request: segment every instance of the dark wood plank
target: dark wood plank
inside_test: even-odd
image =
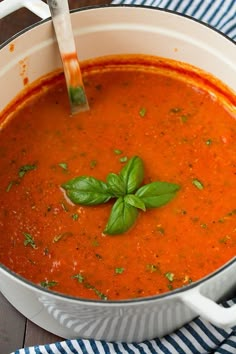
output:
[[[63,338],[57,336],[51,333],[46,331],[35,324],[28,320],[27,320],[25,336],[25,343],[24,343],[26,347],[36,345],[48,344],[63,340]]]
[[[11,305],[3,296],[0,292],[0,353],[5,354],[9,353],[17,349],[22,347],[24,342],[24,336],[26,323],[26,319],[14,308]]]
[[[108,4],[112,1],[110,0],[69,0],[69,5],[70,9],[74,9],[82,7],[97,5],[101,5]]]
[[[39,18],[26,9],[22,9],[18,10],[11,14],[0,20],[0,44],[2,43],[11,37],[25,28],[39,21]]]
[[[4,18],[0,20],[0,44],[15,34],[27,27],[41,20],[28,10],[23,8],[18,10]],[[97,5],[102,5],[109,4],[112,0],[69,0],[69,5],[70,9],[74,9],[82,7]]]

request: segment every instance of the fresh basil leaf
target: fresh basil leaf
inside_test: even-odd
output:
[[[144,202],[137,196],[133,194],[129,194],[124,197],[125,204],[126,203],[135,207],[144,211],[146,211],[146,208]]]
[[[140,117],[143,117],[141,118],[145,117],[147,110],[145,107],[141,107],[143,108],[140,108],[139,113]]]
[[[147,209],[148,208],[153,208],[162,206],[166,204],[172,199],[173,199],[176,193],[180,188],[180,186],[176,184],[165,182],[152,182],[152,183],[145,185],[138,189],[138,190],[135,194],[143,201]]]
[[[115,270],[115,274],[122,274],[124,272],[125,268],[121,267],[116,267]]]
[[[174,276],[175,277],[174,273],[170,272],[166,272],[168,273],[165,273],[165,277],[171,282],[175,281],[174,280]]]
[[[112,208],[110,216],[107,224],[105,228],[104,233],[111,235],[114,235],[123,233],[127,231],[134,223],[138,215],[138,209],[129,204],[125,203],[124,198],[120,197],[116,201]]]
[[[6,189],[6,192],[9,192],[14,185],[18,185],[19,183],[19,181],[15,180],[11,180],[13,181],[10,181]]]
[[[128,158],[127,156],[124,156],[120,157],[119,161],[122,163],[123,163],[127,162]]]
[[[29,164],[25,165],[24,165],[19,168],[18,175],[21,178],[23,178],[26,173],[32,170],[34,170],[38,167],[34,164],[32,165],[27,165]]]
[[[59,241],[68,237],[73,236],[73,233],[68,231],[66,232],[64,232],[59,234],[55,236],[54,237],[52,242],[55,243],[59,242]]]
[[[68,169],[68,167],[67,163],[63,162],[57,164],[64,170],[67,171]]]
[[[115,149],[113,150],[116,155],[121,155],[122,154],[122,150],[118,149]]]
[[[195,179],[192,180],[192,183],[196,188],[200,190],[204,189],[204,185],[203,184],[200,180],[195,178]]]
[[[33,237],[31,234],[24,232],[23,233],[23,234],[25,238],[24,242],[24,246],[28,246],[28,245],[35,249],[37,248]]]
[[[71,102],[79,105],[87,103],[86,102],[86,97],[84,89],[82,86],[74,87],[70,86],[69,89],[69,94]]]
[[[91,160],[90,163],[90,168],[93,169],[97,166],[97,160]]]
[[[143,162],[141,158],[137,156],[133,156],[122,169],[120,173],[120,176],[124,182],[126,187],[126,194],[128,194],[132,193],[137,190],[140,186],[143,180],[144,176],[144,169]]]
[[[104,294],[94,286],[88,282],[87,281],[85,277],[80,273],[75,275],[71,278],[73,278],[77,279],[79,283],[83,284],[85,288],[93,290],[98,297],[104,300],[106,300],[108,299],[106,295]]]
[[[81,176],[82,177],[77,177],[61,185],[63,189],[65,189],[67,195],[72,202],[76,204],[87,205],[97,205],[109,201],[112,196],[109,191],[107,184],[93,177]]]
[[[45,288],[50,288],[55,286],[59,283],[55,281],[50,281],[46,280],[41,282],[40,281],[40,285]]]
[[[107,183],[109,191],[117,197],[124,196],[126,193],[125,183],[124,182],[120,176],[114,173],[109,173],[107,177]]]
[[[77,274],[71,277],[77,279],[79,283],[83,283],[85,279],[84,280],[84,276],[80,273],[78,274]]]

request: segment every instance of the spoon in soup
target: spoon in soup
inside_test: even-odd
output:
[[[71,109],[71,113],[74,114],[84,111],[89,110],[88,100],[87,99],[81,73],[80,66],[76,50],[75,41],[73,35],[69,9],[68,0],[47,0],[51,15],[59,49],[64,71],[65,77],[68,93]]]

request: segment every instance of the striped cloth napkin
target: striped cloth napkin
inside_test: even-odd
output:
[[[236,0],[113,0],[112,4],[140,5],[145,6],[149,6],[163,8],[188,15],[208,24],[213,27],[217,29],[235,41],[236,41]]]
[[[236,326],[231,329],[225,330],[215,327],[201,318],[197,318],[175,332],[162,338],[132,344],[81,339],[68,340],[46,345],[38,345],[33,347],[16,350],[13,354],[93,354],[214,354],[236,354]],[[236,42],[236,0],[122,0],[113,0],[112,4],[143,5],[164,8],[194,17],[218,29]],[[235,298],[222,305],[228,307],[236,303],[236,298]]]

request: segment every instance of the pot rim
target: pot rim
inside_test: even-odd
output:
[[[195,22],[201,25],[223,37],[227,40],[231,42],[236,45],[235,41],[219,30],[217,28],[213,27],[207,23],[183,13],[176,12],[172,10],[150,6],[145,5],[127,4],[105,4],[103,5],[92,5],[70,10],[70,13],[75,13],[83,11],[98,9],[103,8],[135,8],[146,9],[163,12],[169,13],[173,15],[179,16]],[[50,16],[49,18],[44,19],[37,22],[33,24],[28,26],[15,34],[1,44],[0,45],[0,50],[8,44],[13,40],[32,29],[44,23],[51,21],[52,21]]]
[[[191,289],[199,287],[204,283],[222,272],[236,263],[236,256],[235,256],[219,268],[198,280],[183,287],[152,296],[143,297],[131,299],[111,300],[89,299],[65,294],[52,290],[50,290],[32,282],[8,268],[4,264],[0,263],[0,273],[1,269],[16,279],[21,283],[29,288],[32,288],[44,294],[47,294],[62,300],[71,300],[75,302],[81,302],[85,304],[103,305],[107,306],[112,305],[138,304],[140,303],[154,301],[170,297],[181,294]],[[195,22],[215,32],[222,37],[236,45],[233,39],[230,38],[225,34],[217,29],[202,21],[185,14],[180,13],[170,10],[151,6],[130,4],[106,4],[102,5],[93,5],[70,10],[70,13],[76,13],[82,11],[86,11],[103,8],[135,8],[146,9],[163,12],[182,17]],[[32,29],[45,23],[51,21],[51,16],[26,27],[12,36],[1,44],[0,45],[0,50],[3,48],[15,39],[26,33]]]

